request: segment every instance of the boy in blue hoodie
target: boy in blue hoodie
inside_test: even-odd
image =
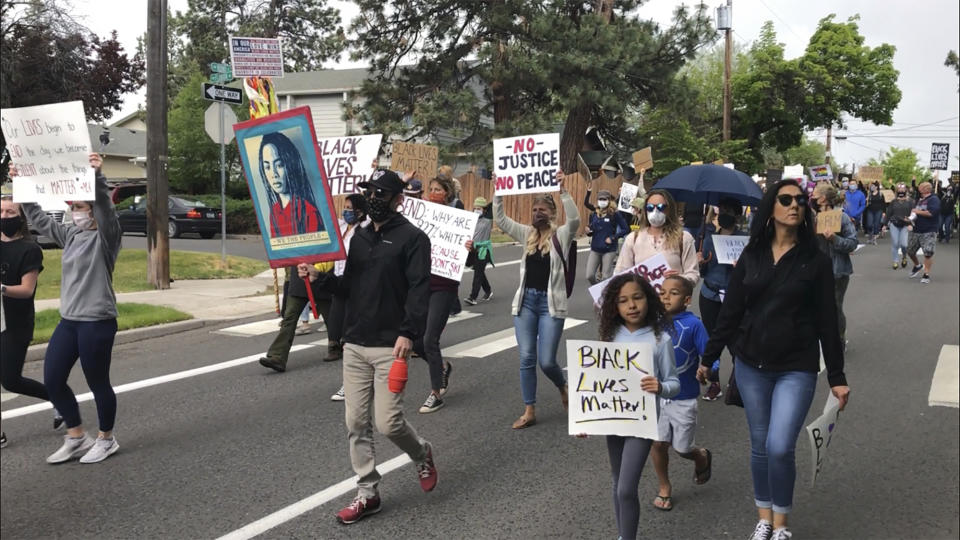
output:
[[[694,483],[703,485],[711,478],[712,464],[712,453],[708,450],[694,445],[700,388],[696,376],[697,366],[708,342],[708,333],[700,319],[686,310],[692,300],[694,285],[688,280],[678,275],[665,280],[662,286],[661,299],[674,324],[672,336],[677,373],[681,383],[680,391],[671,399],[660,398],[659,441],[653,444],[651,453],[659,483],[659,492],[652,504],[658,509],[668,511],[672,509],[672,488],[668,472],[669,455],[668,450],[671,445],[679,456],[694,462]]]

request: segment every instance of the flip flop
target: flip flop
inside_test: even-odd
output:
[[[706,453],[707,464],[705,469],[699,471],[695,471],[695,476],[694,480],[697,485],[702,485],[706,483],[710,480],[712,473],[712,454],[709,449],[705,449]]]
[[[521,416],[512,424],[512,429],[524,429],[532,426],[536,424],[536,419],[533,417]]]
[[[657,495],[653,502],[653,506],[659,510],[664,511],[670,511],[673,509],[671,496],[665,496]],[[660,505],[657,504],[657,501],[660,501]]]

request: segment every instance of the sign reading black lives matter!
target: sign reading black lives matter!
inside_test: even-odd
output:
[[[53,200],[68,201],[79,200],[86,201],[95,200],[95,174],[89,163],[89,155],[92,150],[82,101],[68,102],[0,110],[0,122],[11,161],[18,171],[13,187],[13,199],[18,202],[36,202]]]
[[[650,343],[567,340],[567,364],[570,396],[568,412],[568,427],[570,435],[614,435],[658,439],[657,395],[641,390],[641,380],[647,376],[655,376],[653,360],[653,349]]]
[[[932,143],[930,155],[931,155],[930,162],[930,170],[948,170],[949,156],[949,143]]]
[[[560,136],[556,133],[523,136],[493,140],[494,160],[495,195],[517,195],[559,191],[556,174],[559,169],[559,156]]]

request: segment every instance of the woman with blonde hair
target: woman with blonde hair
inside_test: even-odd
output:
[[[501,196],[494,197],[493,206],[494,220],[503,232],[525,245],[524,255],[520,263],[520,283],[511,306],[520,357],[520,372],[521,390],[525,408],[524,412],[512,425],[513,429],[528,428],[536,423],[535,409],[537,382],[536,365],[558,387],[565,410],[568,402],[566,380],[556,358],[567,310],[566,280],[564,270],[567,253],[579,227],[579,211],[572,197],[563,187],[563,174],[558,172],[560,195],[566,218],[565,224],[556,226],[557,208],[552,194],[537,194],[533,200],[531,225],[520,224],[505,215]]]
[[[692,235],[684,230],[680,221],[676,203],[671,195],[664,189],[654,189],[649,192],[644,208],[638,213],[639,228],[625,238],[615,270],[615,274],[625,271],[657,254],[662,254],[666,259],[670,269],[665,272],[666,276],[680,275],[695,284],[699,282],[700,277],[696,252]]]

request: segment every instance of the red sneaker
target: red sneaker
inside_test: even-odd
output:
[[[381,510],[381,504],[379,496],[375,496],[371,498],[365,498],[358,495],[348,506],[339,511],[336,515],[337,520],[343,524],[351,524],[360,520],[369,515],[377,513]]]
[[[427,447],[427,452],[425,460],[421,463],[416,465],[418,475],[421,487],[424,492],[430,492],[436,487],[438,480],[438,475],[436,467],[433,460],[432,447],[428,442]]]

